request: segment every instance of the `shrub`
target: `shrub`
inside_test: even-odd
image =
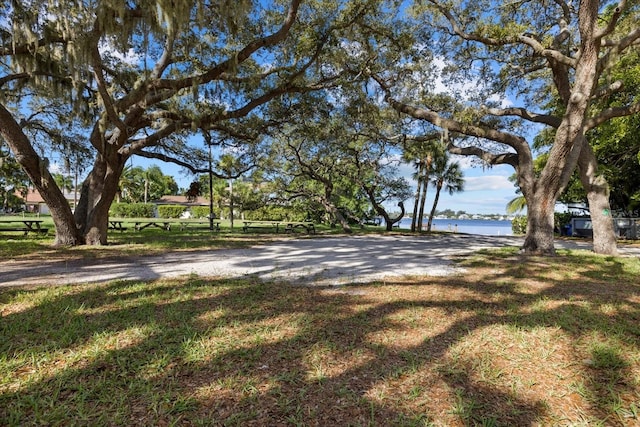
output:
[[[111,216],[127,218],[133,218],[137,217],[146,218],[150,218],[154,217],[155,208],[155,204],[135,203],[115,203],[111,205],[110,212]]]
[[[158,208],[158,217],[163,218],[179,218],[183,212],[187,209],[185,206],[179,205],[159,205]]]
[[[514,235],[522,235],[526,233],[527,220],[527,216],[516,216],[512,221],[512,231]]]
[[[194,206],[190,208],[192,216],[192,217],[197,218],[208,218],[209,214],[209,207],[207,206]],[[218,218],[220,216],[214,212],[214,217]]]

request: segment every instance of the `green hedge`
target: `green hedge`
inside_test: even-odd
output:
[[[193,218],[208,218],[209,214],[209,207],[207,206],[195,206],[190,208],[191,213]],[[214,212],[214,217],[217,218],[220,216]]]
[[[179,218],[183,212],[187,209],[185,206],[179,205],[159,205],[158,208],[158,217],[163,218]]]
[[[289,221],[304,221],[307,215],[303,212],[294,210],[290,207],[274,206],[264,206],[258,209],[243,211],[244,217],[248,220],[267,220],[280,221],[284,220]]]
[[[115,217],[132,218],[150,218],[154,217],[155,208],[155,204],[135,203],[112,203],[110,210],[110,215]]]

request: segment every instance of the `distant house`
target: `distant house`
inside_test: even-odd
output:
[[[20,198],[24,201],[24,207],[25,211],[35,213],[46,214],[50,214],[50,211],[44,200],[38,191],[34,188],[29,188],[25,197],[20,193],[16,191],[16,196]],[[64,191],[64,196],[69,203],[69,204],[73,210],[77,199],[77,195],[73,192],[68,192]]]
[[[156,205],[156,215],[158,215],[158,207],[164,205],[173,205],[184,206],[185,210],[180,217],[184,218],[189,218],[196,213],[189,208],[198,207],[209,207],[209,199],[202,197],[197,197],[191,201],[188,200],[186,196],[178,195],[166,195],[158,199],[151,202]]]
[[[197,197],[192,201],[188,201],[187,196],[177,195],[166,195],[158,199],[151,202],[157,205],[172,205],[195,206],[209,206],[209,199],[202,197]]]
[[[44,214],[50,214],[50,211],[39,192],[31,187],[25,197],[19,193],[15,194],[24,201],[24,209],[28,212]],[[170,195],[166,195],[152,202],[157,205],[182,205],[187,207],[200,206],[208,206],[209,204],[208,198],[198,197],[193,201],[188,201],[186,196]],[[76,199],[77,196],[72,192],[65,192],[64,195],[72,209],[75,207]]]

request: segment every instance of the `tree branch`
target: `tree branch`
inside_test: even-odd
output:
[[[499,117],[513,116],[522,118],[531,122],[545,124],[557,128],[562,121],[557,117],[549,115],[531,112],[523,108],[514,107],[505,109],[489,108],[482,111],[491,115]]]
[[[614,31],[618,21],[622,13],[626,7],[626,0],[620,0],[617,7],[615,8],[610,20],[607,25],[607,26],[598,31],[594,34],[595,38],[600,39],[610,34]]]
[[[454,154],[467,156],[472,155],[478,157],[488,164],[492,165],[505,164],[511,165],[512,167],[517,168],[518,166],[518,155],[515,153],[510,153],[494,154],[475,146],[465,147],[459,147],[453,144],[450,140],[447,144],[447,149],[450,153]]]
[[[473,33],[468,33],[462,30],[462,29],[447,7],[434,0],[429,0],[450,23],[451,29],[454,33],[465,40],[478,42],[490,46],[502,46],[520,43],[528,46],[533,49],[535,53],[544,58],[561,63],[573,68],[577,64],[576,60],[563,54],[558,50],[546,48],[534,38],[524,34],[517,36],[511,36],[503,38],[495,38]]]
[[[136,155],[147,158],[160,160],[164,162],[172,163],[185,168],[195,174],[209,173],[209,168],[199,168],[187,162],[171,156],[162,153],[150,152],[140,150],[133,153]],[[234,174],[221,174],[213,170],[211,170],[212,175],[219,179],[237,179],[245,173],[258,166],[254,164],[247,167]]]
[[[151,83],[150,92],[159,89],[171,89],[175,91],[195,85],[210,82],[220,77],[221,74],[235,68],[239,64],[243,62],[259,49],[266,47],[272,46],[285,39],[296,19],[299,7],[302,0],[292,0],[286,17],[281,27],[275,33],[255,40],[247,44],[246,46],[231,57],[200,75],[186,78],[179,80],[158,80]]]
[[[634,104],[622,107],[614,107],[606,109],[600,112],[597,116],[587,119],[584,124],[585,130],[590,130],[613,118],[620,117],[628,116],[640,112],[640,103],[636,103]]]
[[[527,156],[531,156],[529,146],[524,138],[488,127],[462,123],[455,120],[442,117],[437,113],[428,109],[415,107],[399,102],[392,97],[388,85],[378,76],[372,74],[372,78],[378,83],[385,93],[385,100],[397,111],[408,115],[415,118],[427,121],[439,127],[466,135],[487,139],[501,143],[511,147],[520,155]]]

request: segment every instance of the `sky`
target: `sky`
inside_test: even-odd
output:
[[[467,158],[452,156],[452,161],[458,161],[462,167],[464,178],[464,191],[451,195],[442,190],[436,210],[441,211],[448,209],[455,211],[464,211],[470,214],[495,214],[506,215],[506,206],[509,201],[518,196],[515,185],[507,179],[514,173],[513,167],[504,165],[496,166],[489,169],[471,165]],[[415,191],[416,183],[410,178],[413,171],[412,167],[408,165],[403,165],[400,170],[400,175],[408,179]],[[435,195],[435,188],[430,186],[427,193],[426,205],[430,211]],[[406,202],[404,206],[412,206],[413,198]]]

